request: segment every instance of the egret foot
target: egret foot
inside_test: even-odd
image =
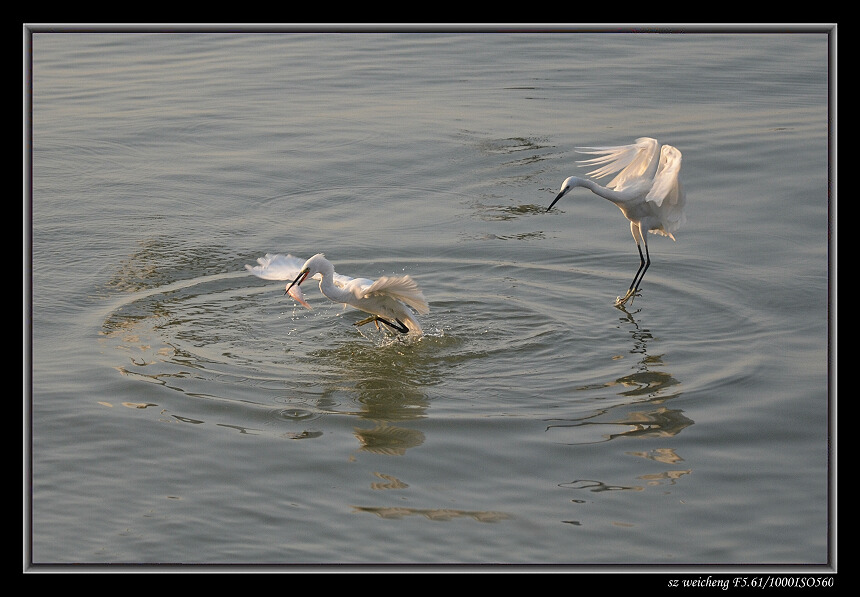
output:
[[[353,325],[357,327],[360,326],[364,325],[373,321],[377,326],[378,329],[378,317],[376,316],[372,316],[354,323]]]
[[[374,315],[358,322],[354,323],[355,326],[360,326],[370,322],[374,322],[378,330],[380,322],[401,333],[407,333],[408,329],[399,319],[395,319],[396,323],[391,322],[383,318]]]
[[[624,297],[617,297],[615,303],[616,307],[624,306],[629,300],[632,305],[633,300],[636,296],[640,296],[641,293],[636,289],[629,289]]]

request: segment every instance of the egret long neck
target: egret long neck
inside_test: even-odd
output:
[[[621,205],[633,198],[634,194],[630,190],[618,191],[600,185],[593,180],[576,177],[572,177],[570,181],[571,188],[576,187],[583,187],[588,189],[597,195],[606,199],[618,205]]]
[[[323,272],[319,285],[320,291],[329,299],[336,302],[346,302],[346,298],[351,295],[349,290],[337,286],[333,280],[333,273]]]

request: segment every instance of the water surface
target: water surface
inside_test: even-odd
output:
[[[606,33],[35,33],[32,37],[32,167],[31,230],[32,356],[29,555],[33,564],[480,564],[800,566],[830,566],[829,340],[828,37],[827,33],[610,34]],[[683,151],[689,222],[672,240],[651,236],[651,264],[640,297],[625,311],[612,306],[639,264],[628,224],[611,204],[580,189],[545,213],[564,177],[578,173],[576,146],[624,144],[650,135]],[[284,296],[284,284],[250,277],[243,267],[269,251],[308,257],[322,251],[344,275],[371,277],[407,273],[419,282],[431,306],[423,339],[406,341],[353,323],[364,316],[329,302],[307,284],[308,311]]]

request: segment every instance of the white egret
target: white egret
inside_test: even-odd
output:
[[[679,179],[682,156],[679,150],[669,145],[662,146],[653,138],[642,137],[630,145],[606,147],[578,148],[579,153],[597,155],[601,157],[578,161],[583,166],[601,166],[587,174],[599,178],[619,172],[605,187],[591,180],[570,176],[562,184],[558,194],[547,209],[547,213],[560,198],[576,187],[583,187],[615,204],[630,222],[630,228],[640,256],[640,265],[626,294],[616,298],[616,306],[621,306],[637,295],[643,277],[651,262],[649,254],[646,233],[650,232],[668,237],[675,241],[674,233],[686,222],[685,209],[686,197]],[[642,245],[646,248],[643,256]]]
[[[353,278],[336,273],[333,264],[320,253],[305,261],[290,255],[268,255],[258,259],[258,266],[244,266],[253,274],[265,279],[291,280],[285,292],[310,309],[303,297],[300,287],[307,277],[318,279],[321,292],[332,301],[343,303],[372,315],[354,324],[358,326],[371,322],[384,324],[401,333],[421,333],[422,329],[412,310],[420,314],[429,313],[429,306],[417,284],[410,276],[385,276],[375,281],[365,278]]]

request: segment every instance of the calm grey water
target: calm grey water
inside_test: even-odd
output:
[[[25,274],[32,283],[31,386],[28,390],[27,559],[34,564],[471,564],[832,566],[829,424],[835,394],[829,384],[828,34],[698,33],[679,35],[584,33],[59,33],[36,31],[32,37],[32,197]],[[545,213],[563,178],[578,173],[576,146],[626,143],[650,135],[683,151],[688,223],[672,240],[650,236],[652,261],[640,296],[626,311],[613,307],[639,265],[627,222],[610,203],[580,189]],[[310,312],[284,296],[284,284],[257,279],[243,269],[268,251],[307,257],[323,251],[341,273],[353,276],[412,275],[432,306],[419,341],[402,341],[355,322],[363,316],[327,301],[312,284],[304,286]]]

